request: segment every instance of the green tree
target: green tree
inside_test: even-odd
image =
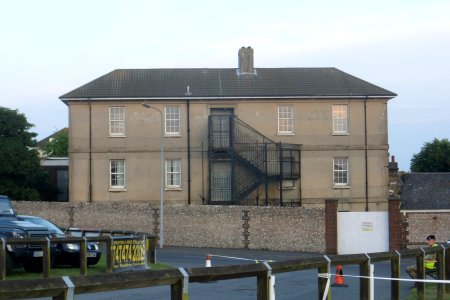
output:
[[[0,106],[0,194],[5,194],[14,199],[21,200],[36,200],[40,197],[36,188],[41,182],[43,178],[37,151],[30,149],[35,143],[34,137],[37,135],[29,131],[34,125],[29,123],[24,115],[18,112],[18,110],[13,110]]]
[[[425,143],[421,150],[418,154],[414,154],[411,160],[410,168],[412,172],[450,172],[450,143],[448,139],[444,139],[440,140],[435,138],[432,142]]]
[[[46,155],[50,157],[67,157],[68,155],[68,131],[69,130],[65,129],[61,131],[56,135],[56,136],[43,147],[43,149]]]

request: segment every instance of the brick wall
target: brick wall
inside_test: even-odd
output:
[[[264,249],[274,250],[324,253],[326,248],[325,241],[325,210],[321,208],[283,207],[251,207],[229,206],[205,206],[197,205],[186,206],[166,205],[164,209],[164,245],[171,246],[237,248]],[[146,203],[77,203],[33,202],[15,201],[13,205],[19,214],[27,214],[39,216],[50,220],[62,227],[76,227],[88,229],[115,229],[139,231],[158,233],[158,209],[153,207]]]

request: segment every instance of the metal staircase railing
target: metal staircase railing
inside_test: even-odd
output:
[[[243,202],[248,202],[248,197],[261,185],[270,181],[280,181],[284,178],[297,179],[300,177],[299,171],[300,149],[300,145],[278,143],[268,138],[235,116],[225,115],[211,115],[209,118],[209,150],[210,164],[219,159],[227,158],[233,166],[232,168],[231,180],[232,188],[230,187],[232,203],[239,204]],[[210,202],[216,202],[215,197],[211,200],[211,195],[217,195],[214,182],[210,179]]]

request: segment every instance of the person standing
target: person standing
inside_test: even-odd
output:
[[[433,271],[436,270],[436,265],[437,261],[436,258],[436,254],[429,254],[425,255],[425,263],[424,261],[425,272],[429,271]],[[418,278],[417,277],[417,269],[416,265],[412,265],[408,267],[407,267],[406,271],[409,276],[414,279]],[[427,243],[430,248],[439,246],[437,245],[435,235],[428,235],[426,239]]]

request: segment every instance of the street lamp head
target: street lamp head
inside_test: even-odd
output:
[[[163,116],[163,112],[159,109],[150,105],[147,103],[142,103],[142,107],[143,106],[146,108],[153,109],[157,111],[161,114],[161,118]]]

